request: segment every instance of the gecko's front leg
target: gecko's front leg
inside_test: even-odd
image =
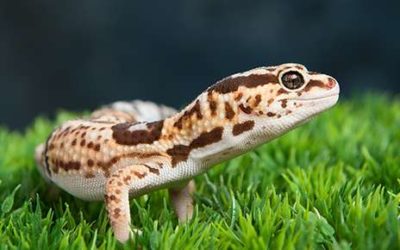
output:
[[[195,190],[195,184],[193,180],[190,180],[185,186],[178,188],[170,188],[169,191],[173,207],[180,223],[185,222],[191,219],[193,215],[193,200],[192,196]]]
[[[105,201],[108,214],[109,220],[114,232],[115,236],[119,242],[126,242],[129,238],[131,230],[130,226],[131,222],[130,210],[129,201],[129,191],[130,187],[134,181],[145,177],[148,173],[148,168],[142,165],[131,165],[119,170],[118,170],[110,176],[106,184],[106,188]]]

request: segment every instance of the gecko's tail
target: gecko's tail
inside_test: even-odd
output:
[[[129,116],[133,121],[142,122],[149,122],[161,120],[166,118],[177,113],[177,110],[171,107],[166,106],[162,104],[158,104],[150,101],[134,100],[132,101],[119,101],[109,104],[105,106],[101,109],[96,112],[94,112],[92,116],[94,115],[98,115],[99,111],[106,111],[109,113],[116,113],[114,114],[121,113],[126,115],[124,116]]]
[[[44,155],[45,149],[45,144],[43,143],[41,144],[39,144],[35,149],[35,159],[37,168],[40,173],[46,181],[50,182],[50,180],[46,173],[45,164],[45,159]]]
[[[44,164],[44,155],[45,145],[42,143],[43,144],[39,144],[35,149],[35,160],[37,165],[43,166]]]

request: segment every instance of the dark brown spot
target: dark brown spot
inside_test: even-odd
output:
[[[81,145],[82,147],[86,145],[86,142],[84,138],[80,143],[80,147]]]
[[[256,107],[259,105],[262,100],[261,95],[259,95],[259,94],[255,96],[255,100],[254,105]]]
[[[278,96],[282,94],[286,94],[289,92],[285,90],[286,89],[280,88],[277,93],[277,97]]]
[[[246,107],[242,104],[240,104],[239,107],[244,113],[249,114],[252,112],[252,108],[248,106],[249,107]]]
[[[134,171],[134,175],[135,175],[140,179],[141,179],[147,175],[144,171],[144,173],[137,172],[139,171]]]
[[[276,114],[272,112],[268,112],[267,115],[269,117],[274,117]]]
[[[116,200],[116,196],[114,195],[112,195],[108,198],[112,201]]]
[[[176,145],[172,148],[168,149],[167,152],[172,158],[172,166],[176,166],[179,162],[187,160],[188,156],[191,151],[191,150],[203,147],[217,142],[221,140],[222,138],[223,131],[223,127],[219,127],[215,128],[209,132],[202,133],[202,134],[191,142],[188,146],[184,145]]]
[[[89,149],[93,148],[94,145],[93,142],[89,142],[87,145],[87,146]]]
[[[231,106],[228,102],[225,102],[225,115],[226,119],[230,120],[234,117],[235,113]]]
[[[186,161],[188,156],[190,152],[190,147],[185,145],[176,145],[172,148],[167,150],[167,154],[169,154],[172,158],[172,165],[175,166],[180,162],[185,161]]]
[[[77,141],[78,140],[74,139],[71,144],[73,146],[75,146]]]
[[[67,162],[66,163],[60,160],[56,160],[55,164],[56,166],[56,167],[64,169],[65,171],[74,170],[79,170],[81,165],[80,162],[75,161],[71,161]]]
[[[242,98],[243,94],[244,93],[239,92],[234,99],[236,100],[234,101],[238,101]]]
[[[113,157],[110,162],[111,164],[115,164],[119,161],[119,157]]]
[[[98,130],[101,131],[102,131],[106,129],[105,127],[102,127]]]
[[[148,168],[151,173],[158,175],[160,174],[159,169],[151,167],[148,165],[143,165]]]
[[[104,198],[106,203],[109,203],[109,197],[106,193],[104,196]]]
[[[99,151],[100,151],[101,146],[99,145],[101,144],[97,144],[94,146],[94,150],[98,152]]]
[[[218,127],[216,128],[215,128],[209,132],[202,133],[202,134],[191,142],[190,147],[192,149],[199,148],[212,144],[221,140],[223,131],[223,127]]]
[[[195,114],[198,120],[199,119],[203,119],[201,118],[203,117],[201,112],[200,103],[198,99],[195,104],[194,104],[192,108],[184,112],[184,113],[174,124],[174,126],[180,129],[182,129],[182,123],[187,120],[190,120],[192,115]]]
[[[90,168],[91,167],[94,165],[94,161],[91,159],[90,158],[87,162],[87,164]]]
[[[213,93],[209,92],[207,98],[207,102],[208,100],[210,110],[212,115],[215,115],[216,113],[217,108],[217,104],[215,100],[213,99],[212,94]]]
[[[114,217],[118,218],[120,215],[121,209],[119,208],[115,208],[114,211]]]
[[[252,74],[248,76],[230,77],[223,79],[212,86],[206,91],[210,92],[214,91],[223,94],[229,93],[239,90],[237,89],[241,86],[248,88],[253,88],[264,85],[269,84],[278,84],[279,82],[277,77],[273,74]]]
[[[121,194],[121,190],[117,189],[115,191],[116,194]]]
[[[329,87],[327,87],[323,81],[314,80],[310,80],[304,89],[305,93],[306,92],[310,91],[313,87],[317,87],[327,89],[329,89]]]
[[[48,148],[49,151],[53,150],[55,147],[53,143],[51,143]]]
[[[116,143],[123,145],[151,144],[152,143],[160,138],[163,125],[163,121],[159,121],[155,122],[147,123],[148,130],[135,130],[131,131],[129,130],[133,124],[131,123],[122,123],[115,125],[111,128],[113,132],[113,137]]]
[[[282,101],[281,99],[281,106],[282,108],[286,108],[287,106],[287,99],[283,99]]]
[[[117,184],[118,186],[122,186],[124,184],[122,182],[118,182]]]
[[[84,138],[86,136],[86,132],[85,132],[81,134],[81,138]]]
[[[249,120],[242,123],[236,124],[233,126],[232,133],[235,136],[242,134],[244,132],[251,130],[254,126],[255,125],[254,121]]]
[[[271,97],[268,101],[268,105],[271,105],[273,103],[274,99],[272,98]]]

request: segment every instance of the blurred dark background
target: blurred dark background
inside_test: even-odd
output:
[[[327,73],[338,79],[345,96],[350,96],[365,91],[387,92],[391,94],[400,92],[399,68],[400,56],[400,1],[374,1],[352,0],[326,1],[317,0],[307,1],[247,1],[233,0],[139,1],[129,0],[115,1],[93,0],[67,1],[41,0],[0,0],[0,124],[15,129],[23,129],[38,115],[53,116],[60,108],[75,111],[94,108],[99,105],[117,100],[137,98],[156,101],[177,107],[182,106],[215,81],[230,74],[258,66],[294,62],[305,64],[309,69]]]

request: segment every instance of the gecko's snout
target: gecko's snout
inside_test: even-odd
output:
[[[323,82],[323,86],[321,86],[322,90],[328,93],[326,94],[328,95],[339,95],[340,91],[340,89],[338,81],[334,78],[328,75],[323,75],[324,77],[322,81]]]

